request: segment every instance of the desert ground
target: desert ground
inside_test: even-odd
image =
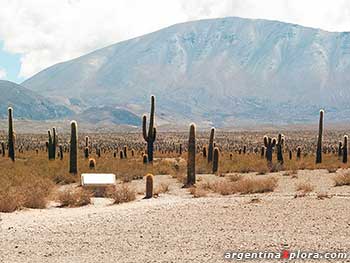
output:
[[[304,170],[290,173],[286,172],[279,172],[261,175],[255,173],[231,174],[222,177],[206,174],[198,175],[198,188],[206,189],[200,185],[222,181],[230,181],[232,176],[271,178],[278,178],[278,184],[274,192],[251,194],[220,195],[209,190],[202,196],[195,198],[189,189],[184,189],[177,179],[169,175],[157,175],[154,179],[155,185],[168,185],[167,191],[152,199],[143,199],[144,180],[134,180],[129,183],[138,193],[137,199],[131,202],[115,205],[107,198],[93,198],[92,204],[75,208],[59,208],[53,201],[47,209],[31,209],[1,214],[0,251],[0,262],[190,262],[225,262],[223,254],[227,251],[281,251],[285,249],[309,251],[348,251],[350,247],[350,224],[348,213],[350,207],[349,196],[350,186],[342,186],[334,187],[334,179],[337,175],[347,173],[347,170],[340,169],[334,173],[327,170]],[[347,262],[345,260],[333,262]],[[311,186],[309,190],[305,185]]]

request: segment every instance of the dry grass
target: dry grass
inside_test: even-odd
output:
[[[169,190],[169,183],[160,183],[156,188],[154,192],[155,195],[158,195],[162,193],[167,193]]]
[[[259,193],[272,192],[277,186],[278,180],[272,176],[267,178],[244,178],[234,182],[227,182],[223,181],[214,183],[211,188],[214,192],[219,193],[222,195],[227,195],[239,193],[240,194],[250,194]]]
[[[333,181],[334,179],[335,186],[337,186],[350,185],[350,173],[346,173],[342,174],[339,174],[335,176],[334,175]]]
[[[296,185],[296,191],[299,191],[306,194],[307,193],[309,193],[313,191],[314,190],[314,186],[307,182],[301,182]]]
[[[108,193],[108,197],[114,200],[114,204],[118,204],[123,203],[134,201],[136,198],[136,194],[135,190],[131,188],[128,184],[124,183],[120,185],[118,185],[114,188],[111,188]]]
[[[191,194],[192,194],[194,198],[206,197],[208,195],[208,191],[206,189],[199,187],[193,187],[189,188],[190,195]]]
[[[60,203],[61,208],[62,207],[78,207],[87,205],[91,203],[91,199],[92,195],[90,191],[84,189],[79,187],[79,188],[65,190],[58,193],[57,199]]]

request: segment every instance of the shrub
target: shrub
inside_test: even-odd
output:
[[[92,196],[91,192],[82,188],[76,188],[74,189],[69,189],[62,191],[58,194],[58,200],[60,203],[62,208],[63,207],[78,207],[87,205],[91,203],[91,196]]]
[[[228,195],[237,193],[244,194],[262,193],[274,191],[277,186],[278,179],[271,177],[267,178],[246,178],[233,182],[217,182],[213,184],[212,189],[215,192],[219,193],[223,195]]]
[[[132,201],[136,199],[136,193],[134,189],[130,188],[127,184],[123,183],[123,184],[117,186],[109,190],[108,197],[114,200],[114,204],[118,204]]]
[[[344,174],[340,174],[336,175],[333,179],[335,183],[335,186],[337,186],[350,185],[350,173],[346,173]]]
[[[309,183],[305,182],[301,183],[300,183],[296,186],[296,190],[299,191],[300,191],[304,193],[308,193],[313,191],[314,190],[314,186]]]

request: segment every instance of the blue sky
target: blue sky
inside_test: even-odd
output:
[[[44,69],[57,63],[69,60],[95,50],[127,39],[145,34],[177,23],[200,19],[233,16],[268,19],[294,23],[332,31],[350,31],[350,0],[224,0],[174,0],[170,1],[158,0],[54,0],[0,0],[0,77],[19,83]]]
[[[20,60],[21,56],[18,54],[12,54],[4,50],[4,45],[3,41],[0,41],[0,70],[4,72],[6,75],[0,79],[4,79],[12,81],[18,83],[22,82],[24,79],[23,77],[19,77],[19,73],[21,65],[21,61]]]

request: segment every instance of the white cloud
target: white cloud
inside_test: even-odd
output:
[[[5,70],[1,68],[0,69],[0,79],[5,79],[7,75],[7,74],[6,70]]]
[[[172,24],[197,19],[230,16],[273,19],[296,23],[336,31],[350,30],[350,1],[344,0],[222,0],[175,0],[169,1],[159,0],[27,0],[0,0],[0,37],[4,42],[6,51],[22,54],[20,76],[28,77],[49,66],[78,56],[113,43],[153,31]]]

